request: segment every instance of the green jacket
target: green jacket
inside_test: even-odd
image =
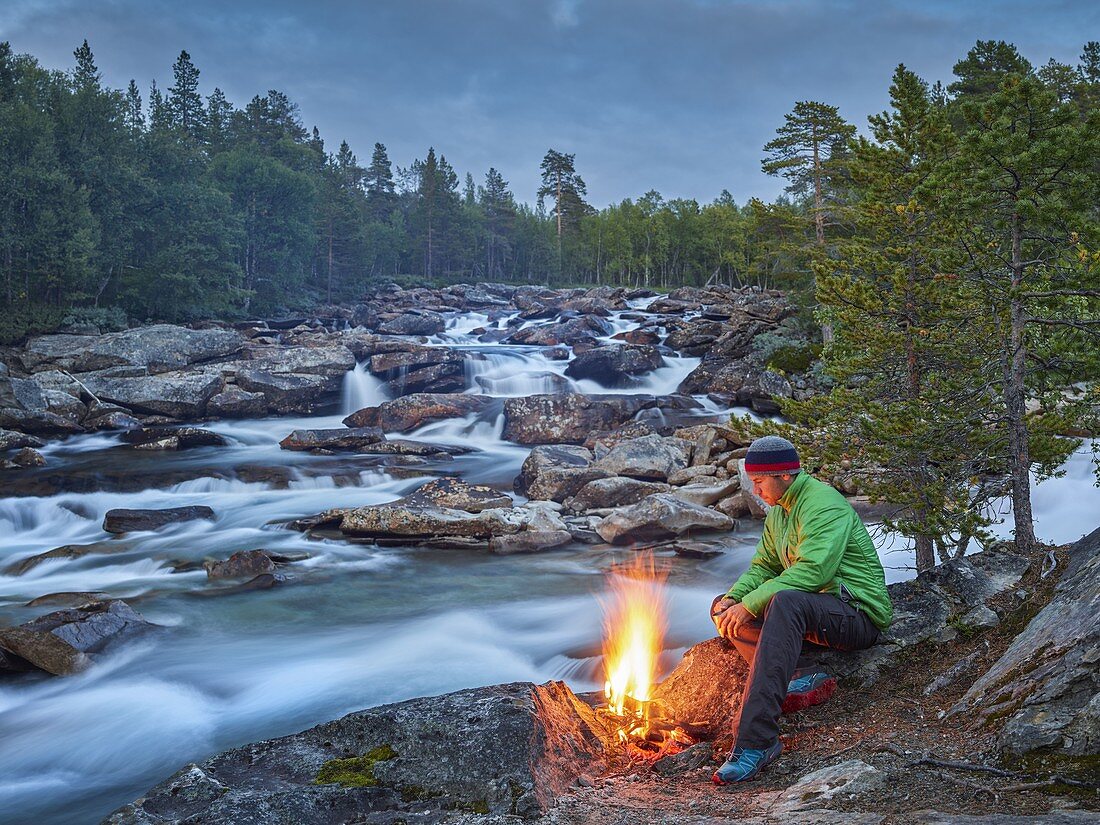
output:
[[[785,589],[841,595],[843,586],[853,605],[861,609],[880,630],[889,626],[893,612],[880,559],[865,527],[855,511],[839,492],[803,471],[798,474],[791,485],[765,518],[762,535],[749,568],[726,594],[759,617],[775,593]]]

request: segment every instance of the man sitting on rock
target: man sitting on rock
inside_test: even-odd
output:
[[[712,618],[721,636],[733,643],[750,666],[742,703],[735,744],[726,762],[712,776],[716,784],[751,780],[781,753],[778,717],[828,700],[836,687],[836,679],[814,667],[805,654],[817,647],[848,651],[869,648],[891,621],[892,610],[881,562],[866,529],[851,505],[833,488],[802,471],[794,444],[778,436],[767,436],[752,442],[745,458],[745,472],[752,481],[754,492],[770,507],[756,551],[748,570],[712,606]]]

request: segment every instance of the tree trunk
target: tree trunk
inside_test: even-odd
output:
[[[1026,391],[1024,379],[1027,352],[1025,339],[1026,311],[1021,299],[1012,296],[1009,303],[1008,347],[1003,361],[1004,375],[1004,393],[1010,453],[1011,489],[1017,550],[1028,554],[1036,544],[1030,496],[1030,456],[1026,418]],[[1022,285],[1024,267],[1021,248],[1022,228],[1019,213],[1014,213],[1012,219],[1012,285],[1014,292]]]
[[[825,245],[822,171],[820,158],[819,139],[815,126],[813,134],[814,201],[814,216],[816,243],[819,248],[823,249]],[[831,324],[825,322],[822,326],[822,336],[824,344],[833,341],[833,332]]]
[[[916,565],[918,573],[931,569],[936,566],[936,558],[934,546],[934,540],[932,536],[923,534],[915,537],[915,551]]]

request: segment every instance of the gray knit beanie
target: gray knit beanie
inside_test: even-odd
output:
[[[750,446],[744,460],[745,471],[751,475],[793,475],[800,472],[800,461],[795,447],[790,441],[778,436],[770,435],[756,439]]]

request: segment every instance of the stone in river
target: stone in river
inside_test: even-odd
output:
[[[721,481],[714,480],[709,482],[688,484],[674,489],[671,494],[680,499],[702,506],[711,506],[741,490],[738,478]]]
[[[594,432],[612,430],[620,426],[642,410],[657,405],[656,397],[645,395],[587,395],[572,393],[566,394],[537,395],[506,399],[504,406],[504,424],[503,439],[521,444],[582,444]]]
[[[203,564],[209,579],[237,578],[247,576],[254,576],[265,573],[272,573],[275,569],[275,565],[271,558],[262,550],[252,550],[250,551],[238,551],[223,561],[208,560]]]
[[[377,327],[376,332],[380,334],[395,335],[435,335],[443,332],[445,328],[444,318],[436,312],[425,310],[416,310],[403,313],[391,319],[384,321]]]
[[[240,369],[236,374],[237,385],[244,391],[262,395],[269,409],[277,412],[309,414],[338,393],[343,379],[330,375],[295,373],[285,374],[257,369]]]
[[[430,505],[461,510],[472,513],[476,513],[491,509],[513,507],[513,502],[509,496],[489,486],[471,484],[459,478],[453,477],[442,477],[428,482],[417,489],[401,500],[402,504],[417,505]]]
[[[0,429],[0,452],[10,450],[14,450],[24,448],[39,448],[44,446],[44,442],[35,436],[12,430],[8,430]]]
[[[101,373],[82,376],[83,384],[100,399],[114,403],[138,413],[168,416],[183,420],[199,418],[205,414],[208,401],[224,387],[224,381],[219,369],[192,371],[175,371],[143,376],[121,377]]]
[[[640,502],[607,516],[596,527],[597,533],[606,541],[612,544],[627,544],[668,539],[696,530],[730,530],[737,525],[734,520],[713,510],[683,501],[667,493],[658,493],[650,496]]]
[[[141,366],[153,373],[162,373],[200,362],[228,356],[240,350],[246,339],[235,330],[215,329],[196,330],[168,324],[157,324],[99,336],[62,334],[42,336],[30,339],[20,357],[27,370],[35,372],[58,368],[70,372],[88,372],[119,366]]]
[[[496,555],[508,555],[532,553],[563,546],[569,543],[573,540],[570,532],[566,530],[530,531],[494,537],[489,544],[489,552]]]
[[[110,598],[104,592],[74,591],[64,591],[39,596],[26,603],[26,607],[54,606],[61,605],[78,606]]]
[[[677,439],[667,438],[655,434],[622,441],[596,462],[594,466],[605,470],[610,474],[646,480],[666,481],[670,475],[685,468],[688,463],[688,453],[685,443]]]
[[[573,497],[566,500],[564,505],[577,512],[583,512],[588,510],[619,507],[634,504],[652,494],[669,491],[669,485],[657,482],[651,482],[616,476],[616,477],[597,479],[588,483]]]
[[[244,418],[263,415],[267,409],[267,400],[262,392],[250,392],[235,386],[228,386],[221,392],[212,397],[207,403],[207,416],[222,418]]]
[[[28,468],[41,467],[47,464],[45,457],[36,450],[30,447],[25,447],[0,460],[0,468],[9,469],[24,469]]]
[[[358,428],[345,428],[314,430],[295,430],[280,442],[280,447],[286,450],[301,451],[321,449],[336,451],[354,451],[361,447],[385,440],[385,436],[381,429],[376,427],[362,427]]]
[[[490,538],[496,535],[517,532],[522,525],[520,517],[508,515],[509,509],[492,509],[473,514],[461,510],[428,505],[406,504],[400,501],[387,504],[359,508],[345,512],[339,528],[345,534],[358,536],[427,538],[440,537]]]
[[[486,395],[473,395],[461,393],[413,393],[381,404],[375,407],[368,407],[351,414],[342,421],[347,427],[377,426],[388,432],[406,432],[417,428],[428,422],[461,417],[482,412],[494,402]]]
[[[520,474],[515,481],[515,491],[532,499],[560,502],[579,493],[589,482],[610,476],[610,472],[592,466],[592,453],[584,447],[564,445],[545,445],[534,448],[522,465]]]
[[[123,442],[131,445],[138,449],[185,449],[209,446],[225,446],[229,443],[224,437],[212,431],[194,427],[167,428],[163,427],[151,427],[127,432],[120,438]]]
[[[8,566],[3,572],[7,575],[21,575],[41,563],[53,559],[75,559],[91,554],[100,554],[124,552],[132,548],[129,544],[115,540],[82,545],[67,545],[34,555]]]
[[[102,528],[107,532],[116,534],[137,531],[154,530],[169,524],[199,519],[213,520],[215,516],[213,509],[206,506],[189,506],[185,507],[156,509],[114,509],[107,512]]]
[[[630,382],[633,377],[655,370],[663,365],[663,358],[656,347],[647,345],[628,345],[601,345],[579,355],[566,367],[565,374],[574,379],[590,379],[609,387],[622,386]]]

